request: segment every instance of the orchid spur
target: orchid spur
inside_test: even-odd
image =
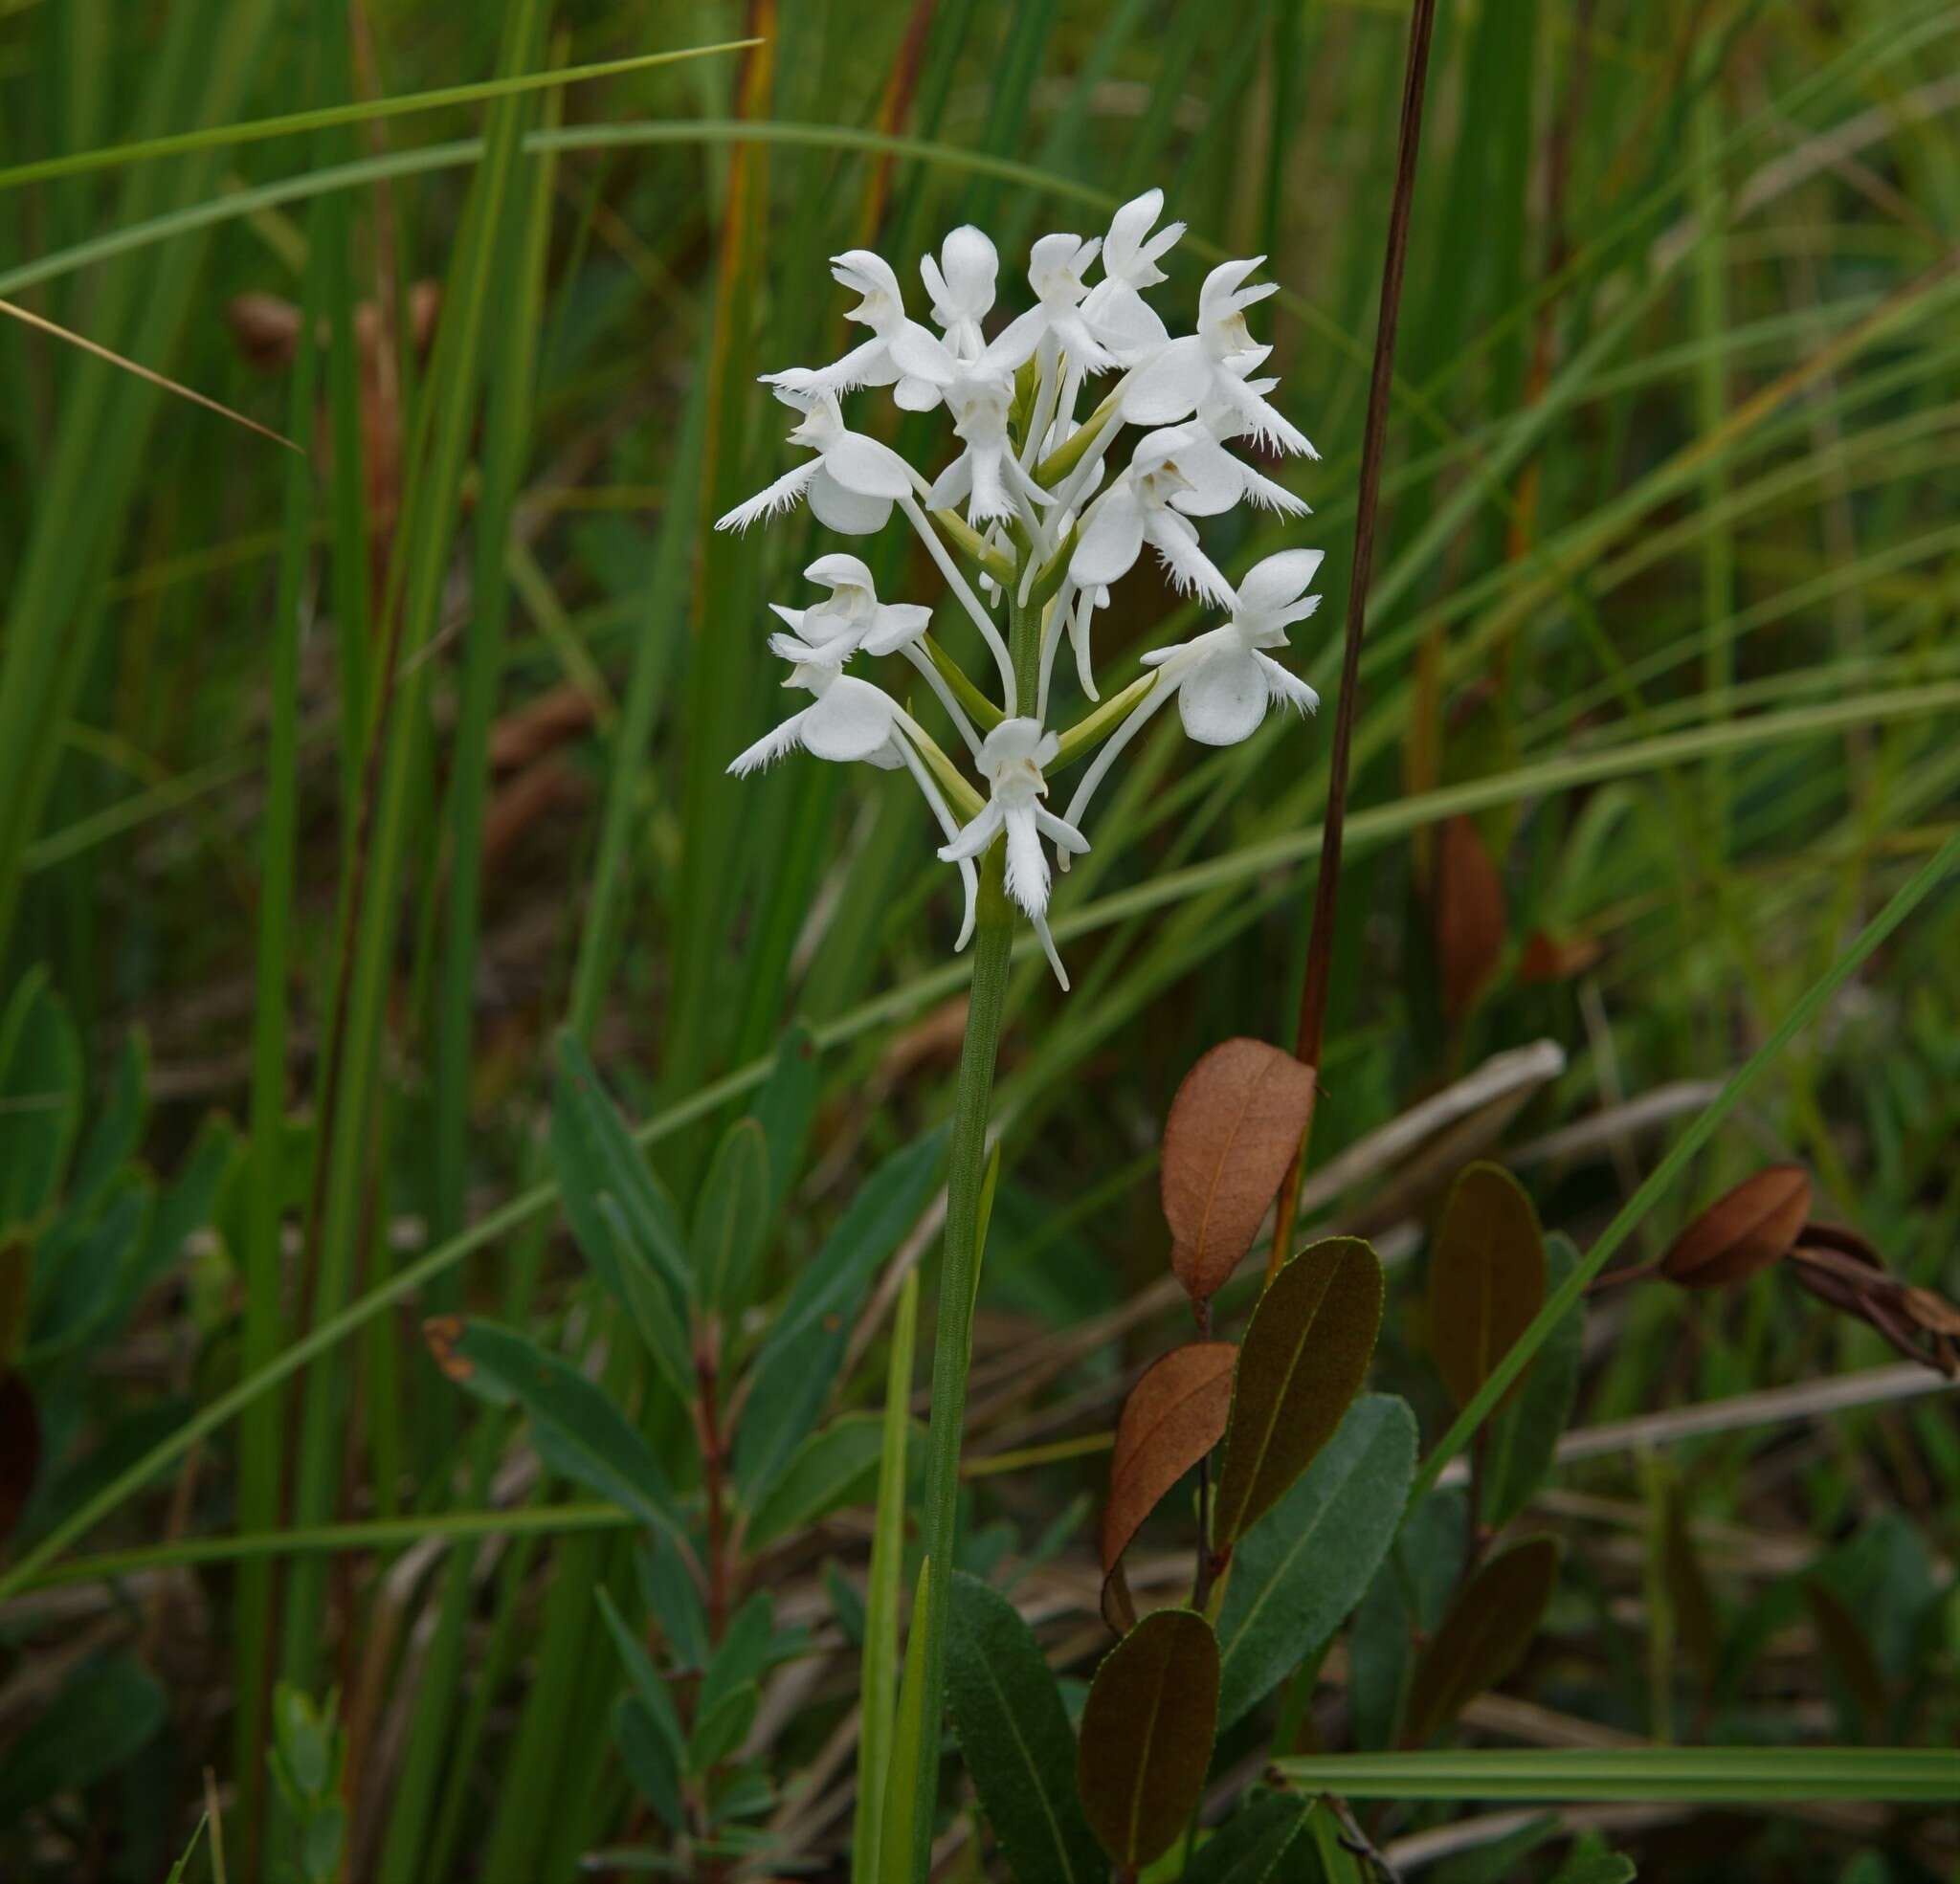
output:
[[[1068,980],[1048,925],[1051,845],[1060,867],[1090,850],[1082,814],[1115,759],[1172,697],[1192,740],[1221,746],[1251,737],[1274,701],[1310,710],[1316,696],[1271,656],[1311,609],[1320,552],[1287,548],[1258,563],[1236,587],[1205,545],[1198,526],[1244,504],[1297,518],[1307,506],[1243,454],[1316,454],[1273,400],[1277,379],[1254,376],[1272,350],[1252,338],[1245,313],[1274,288],[1248,284],[1257,261],[1223,263],[1202,284],[1196,332],[1174,337],[1147,299],[1183,233],[1154,189],[1120,207],[1102,236],[1053,233],[1034,242],[1026,274],[1034,304],[995,323],[999,255],[984,231],[961,225],[919,263],[929,321],[911,319],[898,271],[868,248],[834,256],[833,275],[859,298],[847,316],[870,334],[831,365],[765,376],[797,418],[789,438],[813,455],[719,520],[719,529],[744,529],[807,500],[817,522],[847,536],[874,535],[900,510],[947,586],[959,614],[880,599],[866,564],[841,552],[819,556],[805,572],[828,596],[802,608],[771,604],[784,626],[768,642],[811,701],[738,757],[729,769],[744,775],[799,748],[817,758],[908,770],[919,787],[966,892],[959,948],[988,923],[989,896],[1025,914],[1064,989]],[[1055,660],[1066,633],[1083,698],[1098,699],[1090,625],[1149,547],[1175,591],[1228,615],[1226,623],[1142,656],[1143,672],[1119,700],[1066,731],[1050,725]],[[906,411],[945,410],[956,447],[935,469],[917,466],[844,415],[842,398],[882,388]],[[963,770],[894,693],[844,670],[858,660],[904,659],[932,695],[968,764]],[[951,645],[962,614],[991,656],[1000,683],[991,699]],[[1100,744],[1064,816],[1048,808],[1051,778]],[[1086,417],[1076,411],[1090,382],[1102,381]],[[997,874],[977,874],[998,849]]]

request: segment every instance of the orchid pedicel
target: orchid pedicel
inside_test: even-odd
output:
[[[798,748],[817,758],[908,770],[946,836],[938,855],[959,869],[966,898],[959,947],[974,935],[980,862],[999,843],[1005,893],[1028,917],[1064,990],[1069,982],[1048,927],[1052,846],[1059,868],[1090,848],[1081,821],[1114,759],[1173,696],[1192,739],[1220,746],[1249,738],[1275,701],[1311,711],[1316,694],[1271,656],[1319,600],[1307,593],[1321,552],[1285,549],[1251,568],[1236,588],[1204,549],[1197,522],[1245,502],[1295,517],[1307,507],[1240,455],[1249,448],[1316,456],[1309,441],[1269,401],[1277,381],[1254,376],[1271,351],[1252,338],[1244,314],[1275,286],[1246,284],[1262,258],[1222,263],[1203,282],[1196,333],[1174,338],[1146,298],[1184,225],[1159,225],[1164,194],[1154,188],[1122,207],[1100,240],[1055,233],[1034,242],[1026,277],[1035,302],[989,337],[1000,269],[993,242],[976,227],[961,226],[919,264],[932,326],[910,319],[896,271],[868,249],[834,256],[834,277],[860,298],[848,316],[870,335],[830,366],[764,376],[796,419],[788,438],[812,454],[717,523],[737,530],[806,501],[821,525],[845,537],[880,532],[898,509],[922,541],[991,660],[996,706],[930,633],[930,610],[879,597],[865,563],[844,552],[819,556],[805,576],[828,594],[800,609],[772,605],[789,632],[771,634],[768,649],[791,666],[784,685],[812,698],[729,765],[746,775]],[[1178,594],[1192,594],[1228,620],[1182,644],[1149,653],[1119,713],[1062,732],[1048,727],[1054,668],[1065,633],[1080,691],[1094,703],[1093,617],[1147,549]],[[945,410],[956,451],[931,477],[847,421],[840,400],[859,388],[886,388],[906,411]],[[858,659],[906,662],[935,696],[967,751],[964,772],[890,692],[844,671]],[[1102,738],[1063,816],[1047,807],[1051,772],[1082,757]]]

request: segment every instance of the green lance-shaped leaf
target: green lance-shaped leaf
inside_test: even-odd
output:
[[[931,1559],[921,1561],[914,1595],[911,1623],[885,1779],[880,1849],[880,1884],[913,1884],[914,1829],[919,1812],[932,1810],[931,1789],[937,1775],[938,1723],[925,1720],[925,1643],[928,1605],[934,1600]],[[932,1741],[928,1760],[927,1738]]]
[[[656,1178],[606,1092],[582,1045],[569,1032],[560,1035],[550,1133],[551,1152],[567,1219],[581,1252],[607,1291],[627,1310],[667,1385],[685,1402],[694,1391],[694,1371],[686,1330],[691,1266],[687,1241],[672,1200]]]
[[[1332,1439],[1276,1506],[1246,1533],[1235,1555],[1217,1628],[1221,1648],[1220,1728],[1236,1723],[1309,1654],[1325,1643],[1361,1601],[1396,1533],[1414,1469],[1417,1436],[1414,1415],[1395,1396],[1373,1394],[1355,1400]]]
[[[776,1645],[773,1601],[768,1590],[759,1590],[749,1597],[729,1623],[705,1670],[695,1703],[698,1719],[715,1711],[728,1696],[746,1685],[758,1684],[771,1663]]]
[[[627,1509],[647,1526],[683,1539],[684,1529],[664,1473],[641,1436],[595,1384],[569,1362],[544,1349],[520,1333],[490,1323],[443,1316],[424,1325],[434,1357],[450,1378],[480,1397],[499,1404],[517,1403],[529,1417],[538,1452],[547,1466]]]
[[[1133,1871],[1156,1858],[1179,1836],[1201,1796],[1214,1740],[1219,1690],[1219,1650],[1211,1626],[1193,1610],[1172,1608],[1148,1614],[1118,1643],[1098,1668],[1082,1713],[1077,1778],[1083,1810],[1097,1837],[1119,1867]]]
[[[734,1480],[745,1504],[752,1511],[815,1422],[832,1388],[849,1339],[850,1324],[869,1281],[917,1222],[937,1183],[946,1136],[937,1130],[885,1161],[865,1182],[813,1260],[802,1269],[771,1324],[751,1368],[751,1385],[738,1429],[734,1458]]]
[[[1558,1442],[1570,1422],[1579,1382],[1583,1349],[1585,1304],[1582,1297],[1554,1326],[1525,1374],[1519,1391],[1491,1420],[1481,1467],[1481,1514],[1483,1522],[1497,1531],[1520,1515],[1549,1474]],[[1578,1265],[1578,1253],[1568,1237],[1555,1232],[1545,1239],[1548,1286],[1555,1292]]]
[[[30,1226],[56,1196],[80,1120],[83,1097],[83,1060],[75,1027],[64,1005],[48,990],[46,970],[37,966],[21,979],[0,1023],[0,1114],[7,1121],[0,1139],[0,1231]]]
[[[620,1695],[614,1708],[613,1736],[626,1772],[644,1801],[672,1833],[679,1833],[685,1825],[681,1789],[681,1762],[657,1717],[638,1693]]]
[[[691,1238],[697,1297],[704,1307],[729,1320],[750,1304],[770,1211],[770,1174],[764,1128],[755,1119],[745,1117],[729,1128],[718,1145],[698,1199]]]
[[[700,1715],[687,1746],[687,1767],[691,1774],[702,1775],[736,1753],[753,1727],[760,1703],[760,1686],[751,1680],[720,1696],[714,1705]]]
[[[1542,1235],[1531,1201],[1509,1172],[1492,1164],[1473,1164],[1460,1173],[1449,1196],[1432,1252],[1428,1296],[1432,1353],[1437,1370],[1458,1407],[1465,1406],[1539,1312],[1546,1294],[1546,1262]],[[1499,1406],[1506,1405],[1518,1390],[1515,1382]]]
[[[1411,1681],[1404,1741],[1409,1747],[1421,1747],[1473,1698],[1503,1679],[1521,1660],[1551,1598],[1560,1559],[1559,1544],[1548,1536],[1526,1540],[1490,1559],[1461,1591],[1417,1662]]]
[[[808,1135],[815,1114],[819,1082],[819,1059],[817,1047],[808,1029],[797,1025],[785,1033],[778,1047],[775,1064],[749,1109],[762,1129],[767,1148],[769,1173],[769,1216],[779,1210],[801,1164]]]
[[[1312,1808],[1309,1802],[1296,1793],[1262,1791],[1254,1793],[1197,1851],[1182,1877],[1182,1884],[1295,1884],[1306,1868],[1293,1856]]]
[[[1359,1238],[1335,1237],[1312,1245],[1286,1264],[1261,1297],[1241,1343],[1214,1520],[1214,1541],[1219,1549],[1230,1547],[1277,1503],[1335,1431],[1364,1380],[1379,1329],[1383,1297],[1382,1269],[1370,1246]]]
[[[1057,1681],[1031,1630],[1008,1599],[976,1578],[961,1573],[953,1577],[947,1649],[947,1696],[968,1771],[1014,1877],[1022,1884],[1102,1884],[1108,1870],[1074,1790],[1076,1744]]]
[[[755,1549],[815,1522],[819,1518],[845,1506],[868,1501],[875,1493],[883,1443],[883,1417],[868,1413],[845,1415],[802,1443],[755,1512],[746,1536],[748,1546]]]

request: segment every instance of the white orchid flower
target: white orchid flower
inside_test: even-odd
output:
[[[1245,308],[1278,291],[1275,282],[1245,289],[1244,278],[1264,260],[1263,256],[1221,264],[1208,276],[1201,291],[1198,333],[1170,341],[1132,373],[1123,391],[1122,414],[1128,422],[1160,426],[1178,422],[1211,403],[1230,408],[1243,419],[1242,428],[1261,448],[1318,457],[1311,442],[1247,382],[1272,349],[1252,340],[1244,316]]]
[[[1216,605],[1230,606],[1234,599],[1231,585],[1200,548],[1191,515],[1214,515],[1230,508],[1242,494],[1242,470],[1199,425],[1185,425],[1153,431],[1138,442],[1129,466],[1092,502],[1083,518],[1068,572],[1071,580],[1085,590],[1113,585],[1132,568],[1146,542],[1155,548],[1180,592],[1193,589]]]
[[[811,692],[813,703],[787,719],[737,757],[725,769],[740,778],[763,769],[796,748],[835,763],[863,762],[882,769],[908,768],[950,845],[961,831],[917,748],[927,737],[899,703],[875,685],[842,674],[840,666],[823,662],[797,662],[783,685]],[[974,928],[978,872],[969,858],[948,857],[959,865],[965,898],[963,922],[954,947],[964,949]]]
[[[992,241],[973,225],[962,225],[947,234],[937,262],[929,254],[921,259],[920,272],[930,298],[932,316],[946,335],[946,344],[957,358],[976,360],[987,346],[981,329],[994,300],[999,258]]]
[[[1284,550],[1260,561],[1240,581],[1230,623],[1179,645],[1144,654],[1144,665],[1157,669],[1157,683],[1096,755],[1069,806],[1066,822],[1078,825],[1093,794],[1120,753],[1159,709],[1175,696],[1187,735],[1199,743],[1221,746],[1238,743],[1256,731],[1273,703],[1290,704],[1304,715],[1319,704],[1317,692],[1269,656],[1267,650],[1287,646],[1287,627],[1313,614],[1322,598],[1304,594],[1324,560],[1322,550]]]
[[[1144,299],[1142,291],[1168,278],[1157,262],[1185,233],[1186,224],[1176,220],[1152,235],[1149,232],[1164,209],[1164,191],[1154,188],[1121,207],[1114,214],[1102,245],[1102,278],[1092,287],[1081,308],[1082,318],[1122,366],[1134,366],[1153,355],[1169,338],[1163,321]]]
[[[825,390],[837,394],[862,387],[892,387],[895,402],[904,410],[926,410],[938,402],[935,389],[906,376],[891,357],[893,337],[913,324],[906,317],[899,279],[888,262],[870,249],[848,251],[831,258],[833,278],[860,295],[858,305],[847,311],[845,319],[869,326],[873,335],[828,366],[817,369],[795,367],[763,377],[764,382],[807,396]]]
[[[1069,985],[1045,920],[1052,877],[1041,837],[1049,837],[1066,855],[1087,853],[1089,843],[1073,825],[1052,814],[1040,802],[1047,790],[1041,767],[1053,762],[1058,748],[1058,737],[1028,717],[1004,720],[984,740],[977,761],[991,790],[985,808],[938,854],[947,862],[978,859],[998,834],[1006,836],[1005,886],[1030,918],[1063,990]]]
[[[789,435],[790,440],[817,454],[716,521],[717,530],[746,530],[749,524],[791,508],[801,498],[807,498],[813,515],[826,526],[846,535],[869,535],[880,529],[889,519],[893,501],[911,497],[915,476],[900,454],[879,442],[846,428],[835,394],[827,389],[807,390],[777,384],[775,396],[804,415]]]
[[[1254,505],[1289,516],[1311,515],[1309,506],[1292,492],[1223,449],[1244,435],[1249,429],[1245,413],[1236,406],[1209,398],[1199,409],[1196,423],[1219,448],[1219,454],[1230,475],[1238,477],[1240,498]],[[1279,385],[1277,378],[1247,382],[1248,390],[1261,396]]]
[[[803,571],[807,579],[830,588],[829,598],[804,610],[770,603],[771,610],[785,622],[791,632],[772,635],[768,644],[772,652],[791,661],[841,667],[858,649],[875,655],[890,654],[923,634],[930,620],[930,610],[917,605],[880,603],[870,569],[858,556],[834,552],[817,559]]]
[[[965,447],[934,481],[926,501],[931,508],[949,508],[966,499],[968,520],[978,528],[991,521],[1031,514],[1030,505],[1048,503],[1050,498],[1015,458],[1007,431],[1013,401],[1013,384],[1007,376],[974,369],[956,368],[953,378],[937,391],[953,419],[955,433]]]

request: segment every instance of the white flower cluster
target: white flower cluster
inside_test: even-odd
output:
[[[772,606],[791,632],[770,636],[769,649],[791,665],[786,684],[814,698],[728,767],[746,775],[798,746],[820,758],[909,769],[947,839],[938,854],[960,869],[967,895],[962,948],[973,930],[978,858],[1001,837],[1007,891],[1032,920],[1064,989],[1068,985],[1045,920],[1051,882],[1044,838],[1062,864],[1090,848],[1079,826],[1116,755],[1173,695],[1192,739],[1221,746],[1248,738],[1275,700],[1310,711],[1316,694],[1269,656],[1320,599],[1306,594],[1322,552],[1286,549],[1255,565],[1235,588],[1203,550],[1193,519],[1220,515],[1242,501],[1297,517],[1307,507],[1236,454],[1235,445],[1316,456],[1310,442],[1269,403],[1277,380],[1253,377],[1272,350],[1251,339],[1244,311],[1275,288],[1244,285],[1261,258],[1223,263],[1203,282],[1196,333],[1173,338],[1143,292],[1167,278],[1157,263],[1184,233],[1179,222],[1156,229],[1164,195],[1154,188],[1120,209],[1101,241],[1050,233],[1033,244],[1027,277],[1036,301],[988,340],[999,262],[991,239],[971,225],[956,229],[919,265],[936,331],[907,317],[897,274],[878,254],[858,249],[833,258],[834,277],[861,299],[848,316],[871,335],[830,366],[764,376],[797,417],[789,440],[813,454],[717,523],[736,530],[807,500],[819,522],[845,536],[872,535],[902,510],[988,648],[999,674],[998,712],[929,638],[927,608],[880,602],[865,564],[847,554],[823,555],[805,573],[829,595],[804,610]],[[1143,656],[1147,671],[1120,703],[1062,735],[1046,729],[1053,665],[1065,631],[1084,694],[1099,700],[1091,662],[1091,621],[1149,544],[1175,587],[1230,614],[1227,624]],[[947,410],[961,450],[930,481],[890,447],[847,426],[839,398],[858,388],[886,388],[906,411]],[[895,698],[843,670],[858,653],[907,659],[944,705],[987,792],[983,799]],[[1039,634],[1036,699],[1021,700],[1013,650],[993,612],[1007,600],[1010,619]],[[1063,818],[1045,809],[1046,771],[1078,758],[1105,735]],[[1082,420],[1075,416],[1088,380],[1114,372],[1115,384]],[[1125,463],[1112,471],[1110,448],[1127,425],[1143,428]],[[955,549],[976,566],[980,594],[962,570]]]

